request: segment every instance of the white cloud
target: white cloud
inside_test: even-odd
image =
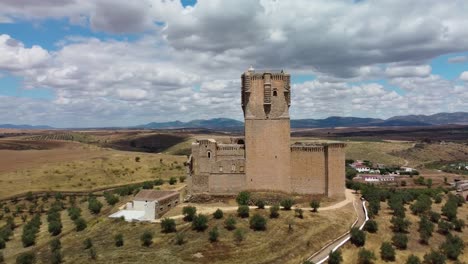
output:
[[[405,77],[425,77],[430,75],[432,69],[430,65],[397,65],[395,66],[390,66],[386,68],[385,72],[386,76],[390,78]]]
[[[456,57],[452,57],[448,59],[448,62],[451,63],[463,63],[468,62],[468,56],[454,56]]]
[[[461,73],[459,78],[464,81],[468,81],[468,71],[465,71]]]
[[[43,64],[48,60],[49,56],[47,51],[38,46],[33,46],[30,48],[25,48],[23,43],[11,38],[9,35],[2,34],[0,37],[0,70],[5,70],[14,71],[16,70],[33,68],[39,66]]]

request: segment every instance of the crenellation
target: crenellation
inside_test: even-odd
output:
[[[241,76],[241,101],[245,124],[245,138],[228,138],[217,141],[213,139],[201,139],[192,144],[192,154],[189,159],[188,180],[190,193],[232,194],[244,190],[268,190],[306,194],[323,194],[328,196],[343,197],[344,193],[345,174],[344,167],[344,143],[297,143],[290,146],[290,129],[289,108],[291,104],[291,96],[290,75],[282,71],[268,71],[256,72],[251,68]]]

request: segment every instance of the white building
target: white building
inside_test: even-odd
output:
[[[401,167],[400,170],[406,172],[412,172],[413,170],[413,168],[407,167]]]
[[[124,210],[121,210],[109,216],[111,218],[117,218],[124,217],[126,221],[150,221],[154,220],[177,205],[179,202],[179,198],[180,196],[178,192],[174,191],[145,190],[141,190],[134,198],[132,202],[127,203]]]

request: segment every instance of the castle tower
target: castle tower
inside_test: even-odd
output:
[[[267,71],[263,72],[256,72],[251,67],[248,71],[242,74],[242,106],[244,114],[245,123],[246,175],[246,189],[253,190],[273,190],[291,192],[290,169],[290,119],[289,115],[290,97],[290,75],[282,71],[278,72]]]

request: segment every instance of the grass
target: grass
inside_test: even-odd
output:
[[[419,234],[418,230],[419,217],[412,214],[407,205],[406,217],[411,221],[410,231],[408,235],[408,248],[405,250],[400,250],[396,249],[396,259],[394,263],[405,263],[409,255],[413,254],[417,256],[422,260],[423,256],[432,249],[437,250],[440,244],[445,241],[445,237],[437,232],[437,225],[436,225],[432,236],[429,241],[429,245],[423,245],[418,242]],[[376,263],[386,263],[380,257],[380,247],[382,242],[391,242],[393,234],[390,221],[391,217],[391,210],[388,208],[387,203],[381,203],[382,208],[378,215],[375,219],[378,224],[378,232],[373,234],[366,232],[366,243],[364,247],[369,250],[373,251],[377,258]],[[344,263],[357,263],[358,254],[359,248],[349,243],[342,248]],[[465,203],[464,207],[458,207],[458,218],[466,220],[468,216],[468,207]],[[452,234],[459,236],[465,241],[468,241],[468,228],[464,228],[462,233],[452,231]],[[445,201],[440,204],[432,204],[432,210],[441,213],[441,208]],[[463,254],[459,257],[459,260],[466,261],[468,260],[468,249],[465,249]],[[454,262],[446,262],[450,264]]]
[[[392,153],[397,151],[401,151],[410,148],[412,145],[412,143],[406,142],[386,142],[358,142],[354,141],[352,142],[346,142],[347,146],[345,149],[346,157],[347,159],[362,160],[369,160],[375,163],[382,163],[388,165],[398,165],[400,166],[405,164],[404,158],[398,156]]]
[[[175,243],[175,233],[165,234],[161,233],[160,225],[148,223],[128,223],[103,217],[94,220],[85,231],[80,233],[72,232],[62,237],[61,239],[65,262],[82,263],[89,263],[88,251],[83,250],[83,240],[90,237],[99,256],[95,263],[108,263],[117,262],[121,263],[152,262],[157,259],[159,263],[185,263],[189,262],[198,263],[299,263],[326,243],[347,230],[354,220],[354,210],[351,204],[337,211],[317,213],[305,212],[304,219],[294,218],[294,211],[281,211],[279,219],[268,219],[266,232],[255,232],[249,229],[248,219],[237,219],[237,226],[245,230],[245,240],[239,243],[234,241],[233,231],[227,231],[223,226],[223,222],[227,215],[222,219],[216,220],[209,216],[209,228],[204,232],[198,232],[191,230],[191,224],[178,220],[177,231],[184,233],[186,243],[180,246]],[[141,246],[140,236],[147,229],[154,233],[153,244],[148,248]],[[217,225],[220,233],[219,242],[210,243],[208,239],[208,230]],[[113,238],[116,233],[122,233],[124,238],[124,246],[119,248],[115,247]],[[40,258],[40,263],[46,263],[49,249],[45,247],[38,250]],[[288,231],[288,219],[294,219],[293,232]],[[254,210],[263,215],[268,215],[268,210]]]
[[[155,179],[159,177],[164,179],[168,179],[173,176],[177,177],[185,174],[184,162],[187,157],[163,154],[153,154],[119,151],[92,147],[92,149],[75,151],[85,151],[83,155],[70,157],[70,160],[60,160],[56,161],[47,159],[47,152],[43,152],[39,153],[44,162],[35,164],[33,167],[29,167],[6,172],[0,174],[0,198],[29,191],[71,190],[75,191],[84,190],[89,190],[101,187],[112,186]],[[140,161],[136,162],[136,157],[140,157]],[[13,151],[15,155],[19,151]]]

